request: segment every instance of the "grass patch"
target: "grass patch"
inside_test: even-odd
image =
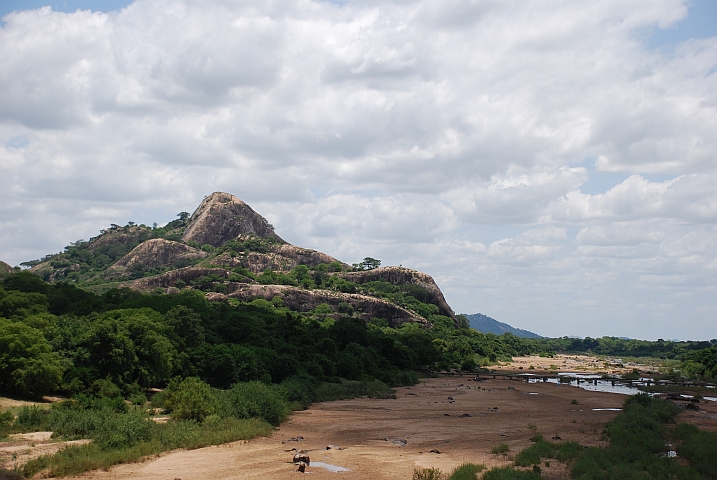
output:
[[[366,396],[380,396],[390,395],[396,393],[386,384],[378,380],[364,381],[356,381],[340,379],[337,383],[320,382],[316,389],[314,395],[314,401],[321,402],[348,399]]]
[[[703,386],[695,385],[681,386],[683,385],[664,385],[654,384],[649,386],[642,385],[637,387],[641,391],[649,393],[684,393],[703,394],[709,396],[715,396],[715,389],[711,389]]]
[[[701,431],[692,426],[681,426],[668,430],[668,425],[672,424],[679,409],[666,400],[650,397],[644,393],[628,398],[623,407],[623,412],[606,425],[606,434],[610,441],[607,448],[592,447],[584,450],[571,465],[571,478],[585,480],[600,479],[647,478],[654,479],[685,479],[716,478],[717,466],[717,435]],[[677,446],[680,462],[668,457],[667,441],[671,436],[681,443]]]
[[[21,472],[17,470],[10,470],[0,467],[0,480],[20,480],[24,478]]]
[[[151,428],[149,437],[131,446],[122,448],[104,449],[97,443],[67,448],[53,455],[39,457],[27,463],[23,470],[24,475],[30,477],[40,471],[47,470],[48,475],[54,477],[76,475],[89,470],[101,469],[106,470],[116,464],[135,462],[147,456],[178,448],[193,449],[267,435],[272,431],[271,425],[260,419],[242,419],[228,418],[215,422],[207,422],[200,424],[190,420],[169,422],[165,424],[156,424],[148,422]]]
[[[537,480],[541,479],[541,475],[539,473],[532,471],[516,469],[507,465],[506,467],[495,467],[488,471],[483,475],[482,480]]]
[[[678,456],[682,457],[688,460],[698,473],[708,478],[713,478],[717,477],[717,434],[699,429],[695,426],[691,424],[679,424],[671,436],[678,441],[677,452]]]
[[[496,446],[495,446],[491,449],[491,453],[498,455],[499,454],[504,454],[508,452],[510,450],[508,445],[506,443],[502,443]]]
[[[554,458],[562,462],[566,462],[577,458],[584,449],[579,443],[571,441],[569,442],[556,443],[547,441],[542,438],[533,445],[523,450],[517,454],[514,461],[515,465],[525,467],[533,465],[539,465],[543,459]]]
[[[441,480],[444,478],[443,474],[440,469],[434,468],[423,468],[419,469],[414,469],[412,480]]]
[[[486,468],[485,465],[481,465],[469,463],[464,463],[454,469],[448,478],[448,480],[478,480],[478,474]]]

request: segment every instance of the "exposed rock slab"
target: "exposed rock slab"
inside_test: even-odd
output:
[[[455,314],[446,301],[440,289],[431,276],[425,273],[406,268],[393,266],[358,272],[353,272],[337,273],[336,275],[349,281],[359,284],[374,281],[384,281],[396,285],[413,284],[425,288],[429,295],[428,302],[433,304],[439,307],[439,313],[456,320]]]
[[[108,245],[119,244],[125,245],[138,243],[142,238],[143,233],[147,236],[146,232],[150,230],[149,227],[139,226],[133,226],[131,227],[122,227],[112,230],[107,230],[99,236],[91,240],[91,241],[87,248],[91,251],[94,251],[100,248]]]
[[[135,290],[144,291],[152,290],[156,288],[167,288],[174,287],[178,281],[182,280],[187,283],[199,278],[209,275],[214,274],[221,278],[226,279],[231,275],[231,271],[221,268],[186,267],[170,271],[160,275],[142,278],[127,282],[123,282],[121,285]]]
[[[152,239],[144,242],[137,246],[130,252],[115,263],[112,267],[130,269],[135,266],[140,265],[149,268],[164,266],[177,265],[183,262],[206,257],[207,253],[187,245],[177,242],[161,239]]]
[[[292,286],[232,283],[228,284],[228,297],[237,299],[241,301],[249,301],[257,296],[269,300],[277,296],[281,298],[286,306],[293,310],[301,312],[307,312],[314,309],[319,305],[326,302],[337,313],[340,304],[345,303],[351,305],[360,318],[368,322],[371,318],[382,318],[387,320],[390,326],[396,326],[406,322],[412,322],[427,325],[427,320],[405,309],[385,300],[363,295],[342,293],[328,290],[308,290]]]
[[[339,261],[338,260],[326,254],[314,250],[301,248],[289,244],[271,245],[266,253],[248,252],[232,257],[228,254],[223,254],[215,259],[213,263],[230,268],[234,268],[240,266],[247,269],[253,273],[259,274],[268,268],[275,271],[287,272],[299,265],[305,265],[311,268],[323,263],[327,264]],[[349,265],[339,262],[343,266],[347,267]]]
[[[240,235],[254,235],[261,238],[271,238],[278,241],[284,242],[274,231],[273,227],[261,216],[245,203],[231,194],[220,192],[215,192],[204,199],[192,216],[182,238],[184,242],[196,241],[200,245],[207,244],[218,247]]]

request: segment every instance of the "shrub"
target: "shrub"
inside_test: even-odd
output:
[[[699,473],[708,477],[712,475],[713,479],[717,468],[717,433],[700,430],[695,425],[682,423],[678,425],[675,431],[675,437],[683,442],[677,448],[678,455],[687,459],[690,463]]]
[[[113,412],[103,411],[102,421],[99,427],[91,435],[96,444],[103,450],[118,449],[131,447],[150,438],[151,425],[150,420],[138,411],[134,411],[123,414],[117,414]]]
[[[440,480],[444,477],[442,473],[439,469],[433,468],[424,468],[420,469],[414,469],[412,480]]]
[[[147,402],[147,398],[145,394],[141,393],[139,393],[134,395],[130,398],[130,402],[134,405],[138,406],[142,406]]]
[[[517,470],[509,466],[504,467],[495,467],[485,473],[482,478],[484,480],[537,480],[541,479],[541,475],[533,471]]]
[[[316,390],[316,386],[312,379],[297,376],[293,376],[281,382],[281,386],[286,390],[286,397],[288,401],[297,403],[302,409],[306,409],[313,401]]]
[[[5,426],[9,425],[13,423],[15,418],[13,414],[9,410],[3,413],[0,413],[0,426]]]
[[[693,464],[692,467],[683,465],[666,456],[666,432],[664,423],[671,421],[679,409],[665,400],[654,398],[644,394],[638,394],[627,399],[620,414],[607,425],[606,432],[611,444],[606,448],[590,448],[581,452],[571,467],[571,477],[576,479],[647,478],[699,478],[699,474],[693,468],[701,468],[700,464]]]
[[[30,406],[23,406],[20,410],[17,417],[16,424],[24,429],[40,429],[45,425],[47,417],[47,411],[41,409],[35,405]]]
[[[485,469],[485,465],[480,465],[468,463],[464,463],[454,469],[448,478],[448,480],[477,480],[478,476],[478,473]]]
[[[169,411],[173,418],[181,420],[193,420],[201,423],[208,416],[216,413],[218,406],[218,401],[217,396],[209,385],[201,380],[197,377],[188,377],[184,379],[176,378],[171,381],[163,393],[164,401],[164,407]]]
[[[92,383],[92,391],[96,396],[106,398],[122,398],[122,392],[120,388],[113,382],[108,378],[104,379],[97,380]]]
[[[223,416],[242,419],[255,418],[260,418],[273,425],[277,425],[285,419],[289,411],[286,398],[286,391],[278,385],[268,385],[258,381],[244,382],[235,384],[221,396],[222,404],[221,408]]]
[[[519,452],[515,458],[515,465],[520,466],[528,466],[541,463],[541,458],[552,458],[555,454],[558,446],[546,441],[539,441],[533,445]]]
[[[0,391],[8,393],[14,393],[25,396],[38,397],[55,390],[61,383],[64,368],[59,355],[55,352],[40,330],[31,327],[21,322],[13,322],[2,317],[2,312],[0,312]],[[40,295],[18,293],[15,295]]]
[[[501,443],[491,449],[491,453],[498,455],[499,454],[503,454],[509,451],[509,446],[505,443]]]

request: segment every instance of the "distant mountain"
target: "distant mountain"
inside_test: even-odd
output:
[[[515,328],[505,323],[500,322],[492,318],[480,313],[475,314],[467,314],[465,315],[469,320],[471,328],[481,332],[499,335],[506,333],[510,333],[516,336],[526,338],[543,338],[542,336],[526,330]]]

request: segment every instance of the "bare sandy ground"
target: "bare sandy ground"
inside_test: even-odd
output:
[[[212,479],[286,479],[300,475],[291,461],[294,448],[308,450],[312,463],[306,472],[316,479],[333,479],[344,477],[358,479],[410,479],[416,467],[435,467],[447,472],[464,462],[483,463],[488,466],[509,464],[512,455],[531,444],[529,439],[533,434],[528,425],[533,424],[548,438],[558,435],[563,440],[575,440],[587,445],[598,445],[603,425],[618,413],[593,408],[620,408],[626,397],[618,394],[593,392],[565,385],[527,383],[507,380],[469,381],[470,377],[429,379],[416,386],[397,389],[397,400],[358,399],[317,404],[305,411],[297,412],[269,437],[190,451],[175,451],[141,463],[117,466],[107,472],[91,472],[81,477],[106,480],[174,479],[189,480]],[[558,479],[564,474],[564,467],[552,461],[551,467],[543,469]],[[507,456],[490,454],[491,449],[503,442],[511,448]],[[316,466],[317,461],[351,470],[338,473]],[[325,449],[330,443],[342,449]]]
[[[0,443],[0,466],[7,469],[11,469],[24,464],[33,459],[43,455],[51,455],[68,446],[85,444],[91,441],[85,439],[70,441],[64,441],[58,442],[51,439],[52,432],[34,432],[23,434],[14,434],[9,436],[9,441]]]
[[[631,372],[635,367],[642,372],[658,372],[659,364],[622,362],[620,358],[608,358],[584,355],[569,355],[559,354],[552,358],[548,358],[536,356],[514,357],[512,361],[504,364],[490,367],[494,371],[513,371],[520,370],[536,373],[551,372],[549,373],[564,372],[612,374],[622,374]]]

